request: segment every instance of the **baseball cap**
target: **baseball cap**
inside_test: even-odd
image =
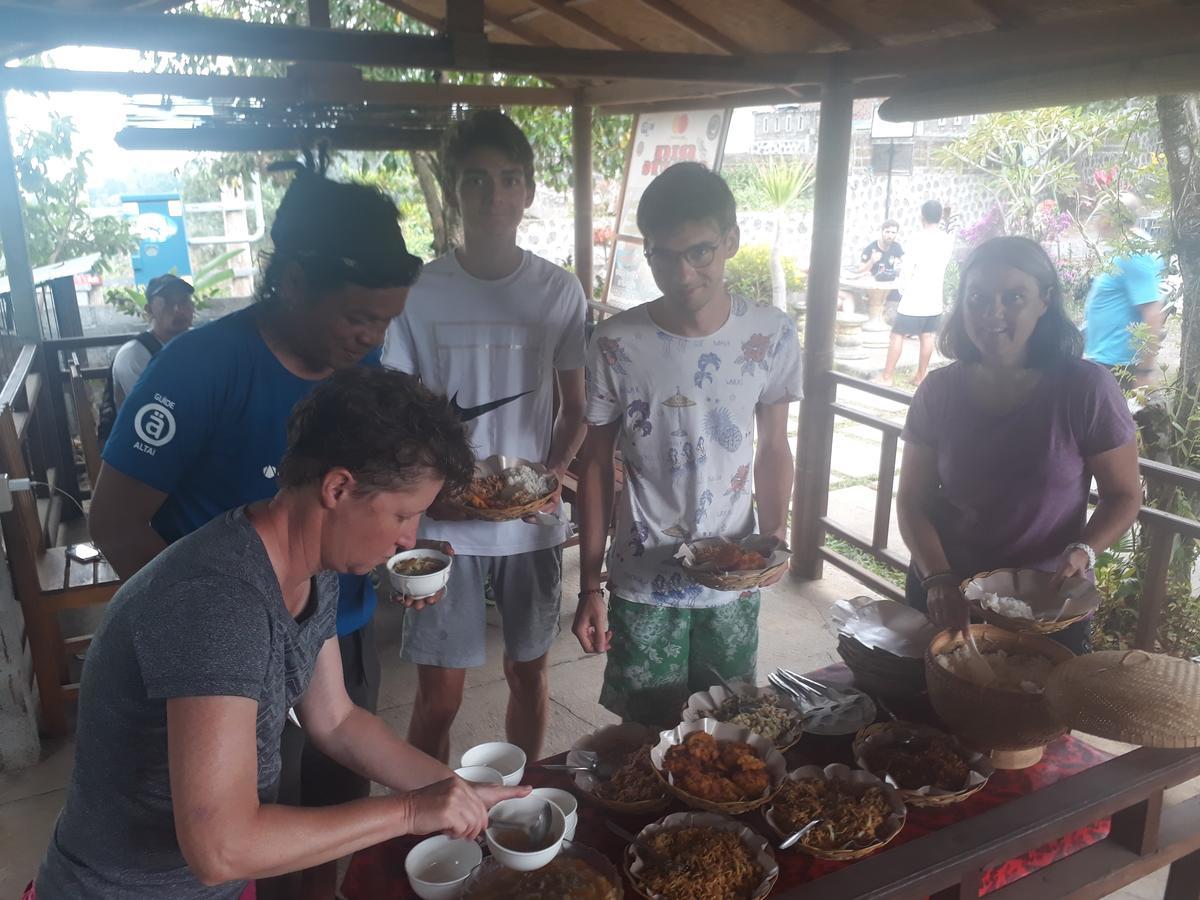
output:
[[[194,294],[195,289],[191,284],[176,275],[168,273],[155,277],[148,282],[145,292],[147,302],[155,296],[174,289],[185,291],[189,295]]]
[[[346,280],[368,287],[398,287],[414,284],[423,261],[408,252],[399,221],[399,212],[394,202],[376,188],[363,184],[333,181],[313,172],[300,171],[292,182],[281,201],[271,231],[275,252],[339,265]]]

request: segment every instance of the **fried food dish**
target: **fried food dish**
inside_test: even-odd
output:
[[[799,841],[804,845],[821,850],[839,850],[854,840],[866,844],[886,838],[887,820],[892,811],[886,796],[878,786],[869,786],[862,792],[843,781],[806,778],[785,781],[773,802],[775,821],[784,833],[795,832],[816,818],[822,821]]]
[[[544,867],[533,871],[501,870],[479,887],[469,890],[468,895],[473,900],[510,900],[515,897],[524,900],[561,900],[566,897],[575,900],[615,900],[619,896],[616,887],[598,871],[583,860],[560,855]]]
[[[654,771],[650,756],[651,745],[647,744],[628,754],[609,780],[599,782],[593,793],[599,798],[613,802],[633,803],[660,799],[665,793],[661,781]]]
[[[636,877],[649,891],[669,900],[749,900],[762,881],[764,874],[739,836],[730,831],[704,827],[687,827],[658,833],[646,839],[652,855],[642,854],[644,867]]]
[[[549,495],[555,488],[554,478],[540,474],[523,464],[505,469],[498,474],[475,478],[456,498],[461,504],[477,509],[506,509],[522,505]]]
[[[908,746],[882,746],[872,752],[868,760],[874,773],[882,777],[889,775],[902,789],[915,790],[928,786],[947,791],[960,791],[966,787],[970,768],[953,741],[949,737],[935,735]]]
[[[718,572],[752,571],[765,568],[768,559],[756,551],[748,550],[733,542],[722,542],[703,547],[696,552],[694,562],[696,566],[712,566]]]
[[[719,742],[706,732],[693,732],[686,737],[682,744],[668,748],[664,758],[664,768],[672,777],[676,787],[698,798],[715,803],[732,803],[754,799],[763,795],[771,785],[765,763],[749,744],[741,742]]]
[[[430,557],[414,557],[398,561],[392,568],[395,573],[406,576],[416,576],[435,573],[447,565],[441,560]]]

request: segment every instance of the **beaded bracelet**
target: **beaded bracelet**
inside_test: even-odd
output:
[[[590,595],[604,595],[604,588],[593,588],[591,589],[585,589],[580,591],[578,595],[580,599]]]

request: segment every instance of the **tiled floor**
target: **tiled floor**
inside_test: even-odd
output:
[[[62,801],[73,758],[73,743],[68,740],[45,745],[43,762],[26,770],[0,774],[0,900],[15,899],[35,872]],[[836,632],[829,621],[829,610],[836,598],[864,593],[860,585],[828,566],[825,579],[816,584],[783,584],[766,596],[760,622],[760,674],[782,665],[802,671],[835,662]],[[545,752],[564,751],[581,735],[616,719],[597,703],[604,659],[584,656],[569,629],[575,602],[567,599],[562,618],[562,634],[551,650],[551,710]],[[503,717],[507,691],[501,668],[501,640],[498,626],[488,629],[489,657],[486,665],[469,673],[463,706],[451,734],[452,763],[469,745],[503,737]],[[403,732],[411,715],[415,670],[397,659],[401,618],[396,608],[382,609],[378,617],[380,649],[385,668],[379,709],[384,719]],[[1113,896],[1125,900],[1147,900],[1161,896],[1165,874],[1146,879]],[[574,597],[577,590],[577,554],[566,554],[564,598]]]

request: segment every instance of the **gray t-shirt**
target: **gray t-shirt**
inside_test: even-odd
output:
[[[119,589],[89,650],[81,683],[75,764],[66,800],[35,883],[39,900],[90,898],[101,900],[183,900],[238,897],[245,886],[241,881],[205,888],[188,869],[175,834],[168,764],[166,700],[174,697],[241,696],[259,701],[257,724],[258,793],[261,802],[274,801],[280,773],[280,738],[288,710],[307,689],[319,650],[335,633],[337,578],[327,571],[315,578],[315,599],[297,622],[288,612],[266,550],[242,508],[227,513],[169,547]]]

